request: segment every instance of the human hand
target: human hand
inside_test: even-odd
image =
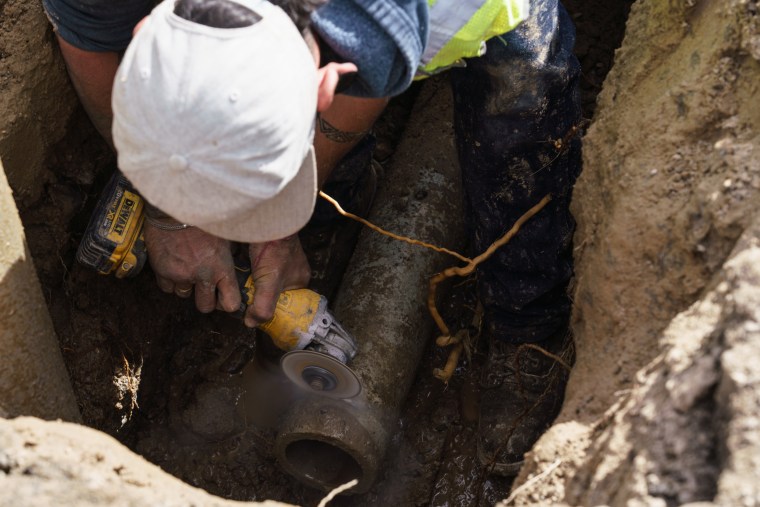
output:
[[[199,312],[208,313],[218,307],[224,311],[231,312],[238,310],[242,301],[234,269],[230,242],[214,236],[194,227],[180,230],[162,230],[145,221],[145,241],[150,262],[161,290],[185,298],[190,297],[195,287],[195,302]]]
[[[349,62],[339,63],[332,62],[319,68],[317,72],[319,84],[318,89],[317,111],[321,112],[327,110],[331,105],[334,99],[341,77],[350,73],[354,73],[358,72],[358,67],[354,64]]]
[[[271,319],[274,313],[277,301],[283,290],[302,288],[307,286],[311,275],[311,271],[308,262],[297,235],[293,235],[284,239],[263,243],[253,243],[249,245],[249,253],[251,261],[251,274],[254,284],[254,296],[253,303],[247,308],[244,318],[245,325],[252,328]]]

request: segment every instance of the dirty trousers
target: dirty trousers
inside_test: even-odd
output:
[[[580,140],[571,134],[582,119],[578,86],[580,66],[573,52],[575,33],[570,17],[558,0],[531,1],[531,18],[510,33],[490,39],[485,56],[467,60],[467,66],[449,71],[454,94],[454,124],[465,192],[468,232],[473,256],[479,254],[511,228],[518,218],[548,194],[553,195],[550,203],[526,223],[512,240],[478,268],[478,288],[485,311],[485,329],[495,338],[517,343],[541,341],[567,325],[570,309],[567,287],[572,274],[572,239],[575,223],[569,210],[572,188],[581,169]]]

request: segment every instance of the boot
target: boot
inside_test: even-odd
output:
[[[562,404],[570,367],[574,359],[574,348],[571,335],[566,328],[548,339],[534,344],[555,357],[547,355],[527,344],[514,344],[495,339],[491,340],[488,358],[483,370],[480,383],[481,391],[479,429],[477,450],[480,461],[491,474],[506,476],[516,475],[523,463],[525,454],[549,427],[558,414]]]

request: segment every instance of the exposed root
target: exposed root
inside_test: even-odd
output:
[[[532,173],[532,176],[534,176],[547,167],[554,163],[570,146],[572,140],[577,136],[582,135],[584,129],[591,121],[585,118],[580,120],[578,124],[571,126],[562,138],[549,141],[557,151],[557,154],[547,163]]]
[[[445,383],[448,383],[455,370],[464,347],[463,343],[456,343],[456,344],[449,354],[446,364],[443,369],[436,368],[432,371],[434,376]]]
[[[421,246],[441,253],[445,253],[454,257],[464,262],[471,262],[469,258],[451,250],[414,239],[392,233],[383,229],[360,217],[344,210],[337,201],[321,190],[318,194],[324,199],[331,203],[341,215],[359,222],[373,230],[394,239],[411,244]]]
[[[558,363],[568,371],[571,371],[571,367],[564,359],[557,355],[552,353],[537,345],[530,343],[527,343],[520,345],[520,349],[525,348],[529,348],[537,351],[552,359]]]
[[[475,308],[470,329],[460,329],[454,336],[446,335],[439,336],[436,340],[436,345],[440,347],[454,346],[448,356],[446,364],[443,369],[436,368],[432,371],[434,376],[446,384],[452,377],[463,351],[470,362],[471,359],[473,344],[479,338],[481,330],[482,314],[482,306],[479,302],[476,308]],[[475,330],[474,334],[470,332],[472,328]]]
[[[544,196],[539,203],[532,207],[517,220],[511,229],[489,246],[483,253],[472,259],[450,250],[417,240],[389,232],[356,215],[345,211],[337,201],[321,190],[318,195],[332,204],[341,215],[359,222],[373,230],[394,239],[433,250],[437,252],[448,254],[468,264],[464,266],[448,268],[432,277],[429,284],[427,304],[429,311],[441,334],[435,342],[442,347],[454,345],[443,369],[434,369],[434,376],[447,383],[453,374],[465,345],[463,339],[465,335],[460,332],[453,336],[436,307],[436,289],[438,284],[448,278],[455,276],[466,276],[472,273],[478,265],[488,259],[501,247],[510,241],[517,233],[525,222],[531,218],[547,205],[551,198],[551,193]],[[568,141],[576,134],[578,129],[574,128],[567,136]],[[565,367],[569,369],[567,363],[557,357],[552,356]],[[559,148],[564,148],[563,140],[559,142]],[[546,354],[551,355],[539,347],[535,347]]]
[[[502,246],[509,242],[517,233],[523,224],[546,206],[551,199],[551,195],[547,194],[541,201],[526,212],[517,220],[510,230],[492,244],[482,253],[473,259],[465,266],[448,268],[432,277],[430,281],[427,304],[429,311],[441,334],[436,343],[444,343],[451,342],[451,332],[436,307],[436,289],[438,284],[444,280],[453,276],[466,276],[472,273],[478,265],[488,259]],[[447,372],[453,373],[456,363],[451,366],[452,361],[458,361],[462,348],[458,346],[451,351],[446,365],[443,370],[435,369],[433,375],[447,383],[451,375],[447,377],[442,373]],[[565,361],[560,362],[566,367]]]
[[[122,426],[126,424],[132,417],[134,410],[139,408],[137,397],[141,377],[142,361],[133,368],[130,364],[126,356],[122,353],[122,367],[121,371],[116,371],[113,378],[114,385],[117,389],[117,397],[116,408],[120,410],[124,409],[126,413],[122,415]],[[129,398],[125,406],[124,402],[125,398]]]
[[[531,487],[548,476],[557,468],[561,465],[562,461],[561,459],[557,459],[547,467],[547,469],[533,477],[515,489],[504,501],[497,504],[497,507],[506,507],[523,491]]]
[[[436,340],[436,344],[440,347],[444,347],[458,344],[469,338],[467,329],[462,329],[453,336],[439,336]]]
[[[339,494],[354,487],[358,482],[357,478],[350,481],[333,489],[330,493],[323,498],[318,505],[318,507],[324,507],[333,499]]]

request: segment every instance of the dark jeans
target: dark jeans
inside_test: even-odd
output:
[[[77,48],[89,51],[101,52],[106,51],[120,52],[125,50],[131,39],[134,26],[145,16],[149,14],[156,1],[152,0],[43,0],[43,6],[54,28],[60,37]]]
[[[478,268],[478,285],[486,316],[487,329],[496,338],[516,343],[541,341],[567,324],[570,310],[567,286],[572,274],[572,239],[575,223],[568,208],[574,183],[581,169],[580,142],[577,136],[559,150],[552,141],[562,139],[582,120],[578,87],[580,66],[572,52],[575,34],[569,15],[557,0],[531,1],[531,18],[513,31],[490,40],[484,57],[468,60],[466,67],[450,70],[454,94],[457,143],[465,190],[470,243],[474,254],[479,254],[511,228],[515,221],[547,194],[553,195],[550,203],[526,223],[512,240]]]

